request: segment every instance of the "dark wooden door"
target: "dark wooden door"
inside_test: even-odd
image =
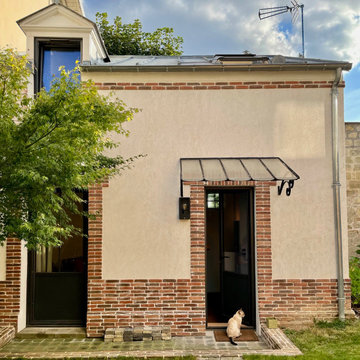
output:
[[[207,197],[207,272],[206,277],[207,285],[208,323],[226,323],[231,316],[241,307],[246,315],[243,321],[245,325],[255,326],[254,265],[253,224],[252,216],[253,206],[253,197],[251,189],[240,189],[238,190],[221,190],[215,191],[209,190]]]
[[[47,326],[84,326],[86,321],[87,289],[87,240],[85,236],[79,234],[64,240],[63,245],[59,247],[47,248],[43,247],[37,251],[29,251],[28,309],[28,314],[27,319],[28,325]],[[87,218],[79,214],[71,215],[72,222],[75,226],[83,230],[83,234],[87,234]],[[86,210],[86,202],[79,206],[81,210]],[[80,194],[87,201],[87,193],[84,192]]]

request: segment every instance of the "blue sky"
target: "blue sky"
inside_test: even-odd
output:
[[[301,52],[301,26],[300,15],[297,22],[293,24],[289,13],[260,21],[257,14],[259,8],[275,6],[290,5],[290,0],[140,0],[82,0],[86,16],[94,21],[96,11],[108,13],[110,19],[118,15],[126,22],[131,22],[138,17],[142,23],[145,31],[152,31],[159,27],[173,27],[176,35],[181,35],[184,39],[183,50],[186,55],[196,54],[241,53],[246,50],[256,54],[278,54],[296,56]],[[346,86],[345,91],[345,121],[360,121],[360,0],[304,0],[305,46],[305,56],[309,57],[336,60],[345,60],[353,63],[353,69],[345,75]]]

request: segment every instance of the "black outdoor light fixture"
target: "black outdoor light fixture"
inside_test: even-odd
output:
[[[190,219],[190,198],[188,197],[180,197],[179,200],[179,219]]]

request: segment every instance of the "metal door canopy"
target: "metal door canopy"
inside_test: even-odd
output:
[[[233,158],[180,158],[181,185],[186,181],[282,181],[281,186],[279,186],[279,196],[286,181],[288,184],[287,195],[290,195],[295,180],[300,178],[280,157],[235,157]]]

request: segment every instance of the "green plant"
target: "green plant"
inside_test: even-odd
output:
[[[175,37],[173,33],[173,29],[168,27],[159,28],[152,32],[143,32],[141,23],[137,18],[133,23],[125,24],[122,21],[121,17],[116,16],[113,24],[109,24],[107,13],[98,13],[96,15],[96,22],[109,54],[114,55],[182,55],[181,47],[183,42],[183,38],[179,36]]]
[[[353,257],[350,259],[349,268],[349,273],[351,281],[351,289],[352,303],[356,305],[360,304],[360,258],[358,257]],[[360,255],[360,249],[359,249],[355,252]],[[358,247],[360,247],[359,244]]]
[[[318,320],[314,319],[314,324],[317,328],[326,329],[344,329],[350,323],[347,321],[342,321],[338,319],[331,321]]]

